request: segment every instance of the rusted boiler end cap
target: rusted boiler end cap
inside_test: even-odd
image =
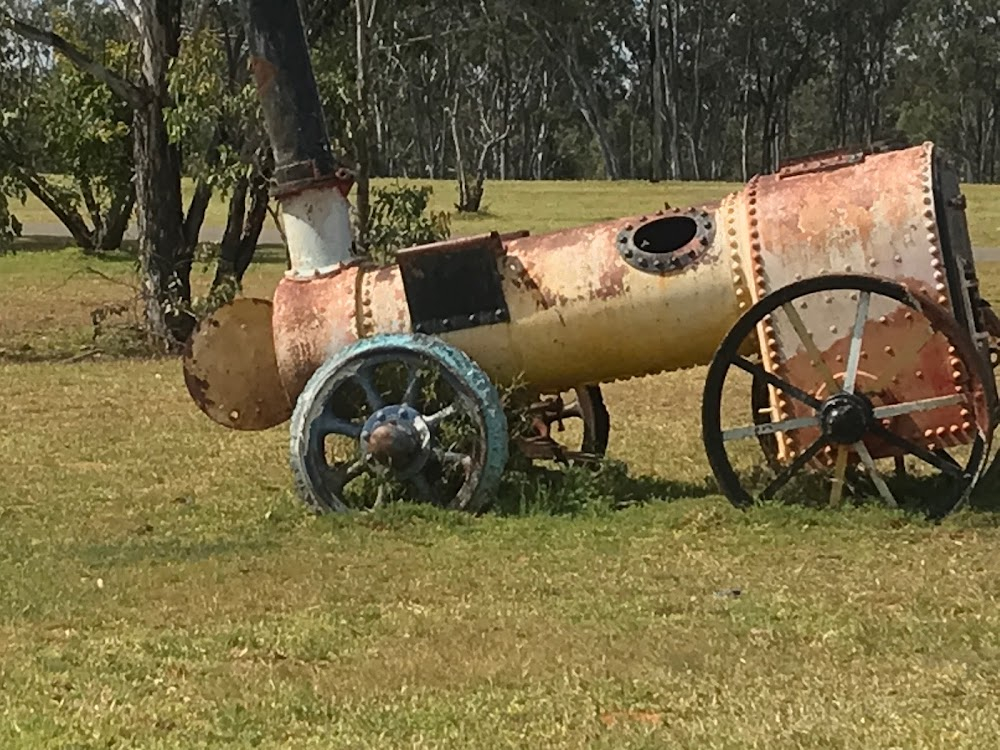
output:
[[[235,430],[259,431],[280,425],[291,417],[294,406],[288,399],[280,378],[273,341],[272,316],[273,306],[269,300],[241,298],[222,306],[214,313],[201,321],[186,345],[183,361],[184,377],[189,394],[200,409],[216,423]]]

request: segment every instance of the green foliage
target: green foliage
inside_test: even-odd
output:
[[[417,245],[440,241],[450,237],[450,225],[448,213],[429,211],[429,201],[434,189],[429,186],[411,186],[397,184],[390,186],[373,188],[371,192],[372,197],[369,230],[369,241],[368,252],[375,261],[381,264],[391,264],[398,250]]]
[[[185,157],[184,170],[187,175],[222,193],[228,192],[241,177],[249,177],[253,168],[250,161],[263,136],[260,123],[260,103],[255,89],[246,73],[245,66],[237,67],[228,59],[226,46],[219,43],[215,29],[205,29],[197,35],[185,38],[180,55],[172,60],[168,78],[168,88],[172,104],[163,111],[170,140],[180,146]]]
[[[0,135],[0,159],[7,162],[9,179],[0,182],[0,189],[6,196],[29,190],[56,207],[54,213],[78,239],[104,224],[126,204],[133,172],[130,134],[131,110],[105,86],[58,54],[47,63],[37,50],[23,45],[15,54],[26,64],[11,70],[0,60],[0,74],[8,84],[0,89],[1,130]],[[111,71],[128,69],[134,58],[134,46],[115,40],[116,33],[105,17],[94,19],[65,10],[52,14],[52,29]]]

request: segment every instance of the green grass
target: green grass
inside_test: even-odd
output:
[[[259,434],[228,433],[200,415],[186,397],[175,361],[0,366],[6,409],[0,448],[0,511],[4,541],[0,553],[0,748],[85,748],[688,747],[990,747],[999,734],[1000,637],[997,518],[969,512],[936,527],[898,513],[868,508],[831,512],[765,508],[742,514],[705,488],[706,467],[697,437],[697,375],[681,373],[606,389],[616,428],[611,448],[645,490],[644,503],[612,509],[624,481],[609,482],[602,499],[576,474],[569,479],[591,502],[562,497],[527,514],[492,513],[480,519],[418,509],[394,509],[359,519],[312,519],[290,492],[283,428]]]
[[[584,748],[992,748],[1000,739],[1000,581],[1000,518],[987,511],[965,511],[938,525],[872,506],[828,512],[790,507],[737,512],[713,491],[700,440],[701,368],[604,387],[613,423],[610,456],[629,468],[555,476],[549,483],[508,476],[498,508],[480,519],[412,507],[392,508],[361,518],[312,518],[291,492],[285,426],[261,433],[233,433],[211,423],[189,401],[177,361],[13,361],[72,356],[89,341],[91,307],[128,297],[129,262],[90,260],[69,249],[0,257],[0,344],[9,354],[0,364],[0,655],[0,749],[60,748]],[[631,210],[625,186],[576,186],[577,193],[502,197],[500,186],[489,196],[500,229],[576,223]],[[274,255],[251,273],[248,292],[267,297],[284,266]],[[986,297],[1000,301],[1000,266],[981,266]]]

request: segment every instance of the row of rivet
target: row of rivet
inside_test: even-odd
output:
[[[737,194],[732,194],[726,198],[726,212],[725,216],[726,234],[726,239],[731,261],[732,277],[739,309],[741,312],[747,309],[752,303],[752,296],[746,280],[740,249],[736,216],[736,204]]]
[[[946,306],[950,303],[943,257],[940,246],[939,232],[934,202],[932,169],[933,145],[929,142],[924,144],[924,155],[923,166],[919,175],[923,207],[923,215],[926,225],[928,248],[934,281],[934,289],[936,293],[936,299],[939,304]]]
[[[951,302],[948,287],[943,255],[940,245],[939,231],[934,203],[932,166],[934,145],[927,141],[924,145],[924,156],[921,174],[921,185],[931,266],[937,303],[947,307]],[[970,414],[968,409],[962,409],[963,424],[953,424],[949,430],[940,427],[933,431],[925,431],[925,437],[942,437],[947,433],[956,436],[966,437],[972,429],[972,424],[969,420]],[[966,379],[961,360],[956,355],[956,350],[953,345],[949,350],[949,363],[952,369],[952,377],[956,394],[965,392]],[[932,443],[933,447],[941,447],[937,444]]]
[[[745,194],[746,198],[746,212],[748,221],[750,269],[753,276],[756,299],[761,299],[769,293],[764,264],[758,205],[758,192],[759,176],[755,176],[748,184]],[[763,325],[767,359],[766,364],[775,375],[781,376],[782,366],[776,331],[772,321],[769,317]],[[788,419],[792,416],[785,393],[778,391],[776,401],[773,419],[778,422]],[[781,433],[780,438],[789,457],[793,459],[797,456],[791,438],[785,433]]]
[[[358,270],[358,278],[357,282],[359,291],[358,295],[357,328],[357,334],[359,339],[371,337],[376,333],[375,328],[373,308],[373,293],[375,278],[374,268],[363,267]]]

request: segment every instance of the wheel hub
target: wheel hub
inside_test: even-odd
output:
[[[838,393],[825,401],[820,411],[820,418],[823,434],[833,442],[842,445],[851,445],[860,441],[871,428],[875,421],[873,407],[865,397],[856,394]]]
[[[393,405],[377,410],[365,423],[360,436],[360,447],[362,454],[372,462],[374,468],[383,472],[390,471],[400,479],[415,475],[424,467],[431,452],[431,433],[423,415],[411,407],[404,405]]]

